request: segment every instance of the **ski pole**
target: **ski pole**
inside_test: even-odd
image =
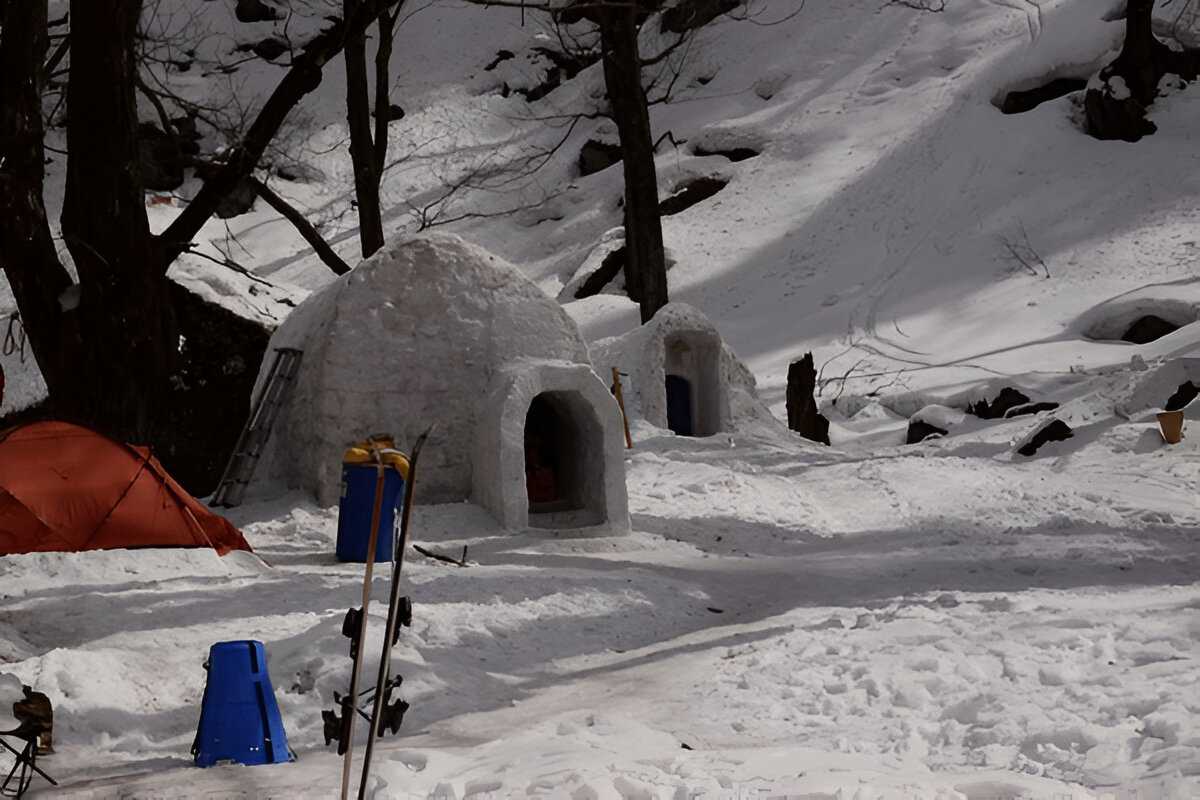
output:
[[[405,486],[398,542],[393,549],[394,559],[388,614],[370,723],[370,731],[365,750],[358,796],[359,800],[364,798],[375,741],[378,735],[383,706],[389,693],[385,689],[389,677],[391,648],[396,634],[400,603],[401,574],[408,538],[418,462],[421,450],[433,426],[415,441],[410,458],[407,479]]]
[[[353,665],[348,700],[350,707],[357,711],[357,687],[361,661],[363,657],[367,624],[367,614],[370,598],[372,577],[377,545],[377,530],[382,510],[382,503],[385,478],[384,465],[377,447],[372,443],[371,449],[377,468],[377,477],[373,511],[369,534],[368,548],[362,599],[362,610],[359,624],[357,656]],[[347,800],[348,796],[353,753],[354,714],[350,717],[350,723],[346,726],[347,738],[344,760],[341,793],[341,800]],[[348,709],[344,708],[343,715],[350,713]]]

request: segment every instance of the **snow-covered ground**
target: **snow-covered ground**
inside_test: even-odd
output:
[[[1200,455],[1195,434],[1165,446],[1152,413],[1195,370],[1200,351],[1200,255],[1196,253],[1197,89],[1172,89],[1151,111],[1160,132],[1135,145],[1082,136],[1077,95],[1006,117],[992,104],[1004,91],[1096,71],[1120,41],[1121,23],[1104,20],[1118,3],[1072,0],[950,3],[937,15],[871,0],[804,4],[754,2],[754,19],[714,22],[691,49],[674,102],[655,108],[655,135],[674,134],[658,151],[662,195],[700,174],[730,181],[717,196],[665,221],[672,297],[702,310],[758,378],[761,398],[782,418],[787,363],[813,351],[834,446],[744,432],[690,440],[638,423],[626,462],[633,532],[625,537],[558,540],[536,531],[505,532],[473,505],[418,507],[413,538],[434,551],[469,557],[464,569],[412,555],[404,574],[417,611],[395,652],[410,710],[402,730],[377,749],[375,797],[767,798],[1200,798]],[[333,557],[337,510],[269,485],[230,515],[262,558],[173,549],[0,557],[0,666],[52,697],[57,752],[42,763],[61,785],[33,784],[38,797],[334,797],[342,762],[323,741],[321,716],[350,675],[341,616],[360,600],[362,568]],[[393,127],[390,225],[413,231],[409,203],[426,204],[456,175],[514,161],[565,134],[522,121],[574,108],[601,84],[593,67],[533,105],[497,90],[529,79],[535,17],[436,1],[407,20],[397,39],[398,99],[409,114]],[[442,217],[523,207],[446,226],[510,260],[555,297],[621,218],[619,167],[581,178],[572,165],[583,140],[612,133],[587,120],[540,172],[495,191],[462,190]],[[295,763],[264,767],[191,767],[208,645],[246,637],[263,641]],[[295,148],[322,179],[276,186],[313,214],[348,259],[356,250],[334,79],[327,81]],[[206,234],[297,296],[332,279],[286,226],[261,207]],[[955,423],[945,438],[904,446],[907,418],[932,403],[960,409],[1009,385],[1062,406],[1040,416],[988,421],[931,408],[922,417]],[[564,304],[592,343],[636,326],[636,307],[615,292]],[[1115,341],[1115,330],[1141,313],[1157,313],[1184,327],[1146,346]],[[1014,450],[1052,414],[1076,432],[1026,458]],[[37,395],[36,380],[8,353],[9,408]],[[191,261],[176,269],[228,296],[240,278]],[[759,150],[747,161],[695,155],[695,146]],[[158,226],[174,211],[165,203],[150,208]],[[501,47],[517,56],[484,70]],[[1027,271],[1013,253],[1045,264]]]
[[[419,507],[413,527],[424,546],[457,557],[468,546],[467,569],[413,556],[404,571],[417,611],[395,654],[411,709],[399,736],[386,738],[378,753],[378,796],[745,797],[842,793],[846,797],[1036,796],[1192,797],[1200,764],[1197,706],[1200,521],[1194,498],[1200,467],[1195,443],[1161,447],[1148,423],[1127,423],[1082,448],[1056,444],[1027,464],[1005,455],[956,455],[950,441],[852,456],[806,446],[734,436],[681,443],[671,435],[637,443],[628,463],[635,533],[615,540],[555,540],[535,533],[505,534],[472,505]],[[340,760],[323,742],[320,712],[347,683],[349,666],[340,618],[360,598],[361,568],[334,559],[336,510],[316,508],[308,498],[285,494],[232,513],[269,568],[247,554],[165,551],[42,554],[5,558],[4,665],[55,698],[57,753],[44,763],[78,797],[244,796],[329,797],[339,786]],[[268,767],[192,768],[188,753],[198,718],[208,644],[241,637],[263,640],[295,763]]]

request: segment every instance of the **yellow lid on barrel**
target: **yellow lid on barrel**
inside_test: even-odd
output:
[[[370,466],[379,463],[397,470],[403,479],[407,480],[409,472],[409,460],[404,454],[395,449],[394,439],[391,435],[377,434],[355,443],[348,447],[343,458],[343,464],[349,466]]]

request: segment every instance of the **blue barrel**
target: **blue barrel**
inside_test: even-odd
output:
[[[208,672],[198,730],[192,749],[197,767],[208,767],[220,763],[238,763],[248,765],[280,763],[293,760],[267,670],[262,642],[246,640],[217,643],[211,646],[206,667]]]
[[[336,550],[337,559],[344,562],[366,562],[371,534],[376,536],[375,562],[391,561],[396,520],[402,500],[404,483],[408,470],[407,458],[394,451],[383,455],[384,473],[383,493],[379,519],[375,532],[370,531],[374,509],[378,472],[372,447],[392,447],[391,437],[373,437],[372,439],[357,443],[347,450],[343,463],[342,478],[342,493],[340,498]]]

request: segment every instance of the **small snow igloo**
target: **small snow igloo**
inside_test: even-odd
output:
[[[714,325],[697,309],[682,303],[671,303],[660,309],[648,323],[626,334],[596,343],[592,352],[593,363],[601,374],[609,376],[613,365],[629,377],[621,379],[628,412],[657,428],[667,428],[678,435],[705,437],[755,426],[778,430],[782,425],[756,397],[754,377],[723,341]]]
[[[321,504],[335,504],[341,491],[341,458],[348,444],[377,432],[391,433],[405,450],[429,424],[438,424],[422,453],[416,493],[420,503],[478,502],[506,528],[540,527],[597,534],[625,532],[629,527],[620,409],[606,387],[591,368],[579,329],[563,310],[512,266],[453,235],[435,234],[409,238],[381,251],[298,306],[273,335],[271,348],[294,347],[304,352],[291,395],[279,415],[255,477],[313,490]]]

